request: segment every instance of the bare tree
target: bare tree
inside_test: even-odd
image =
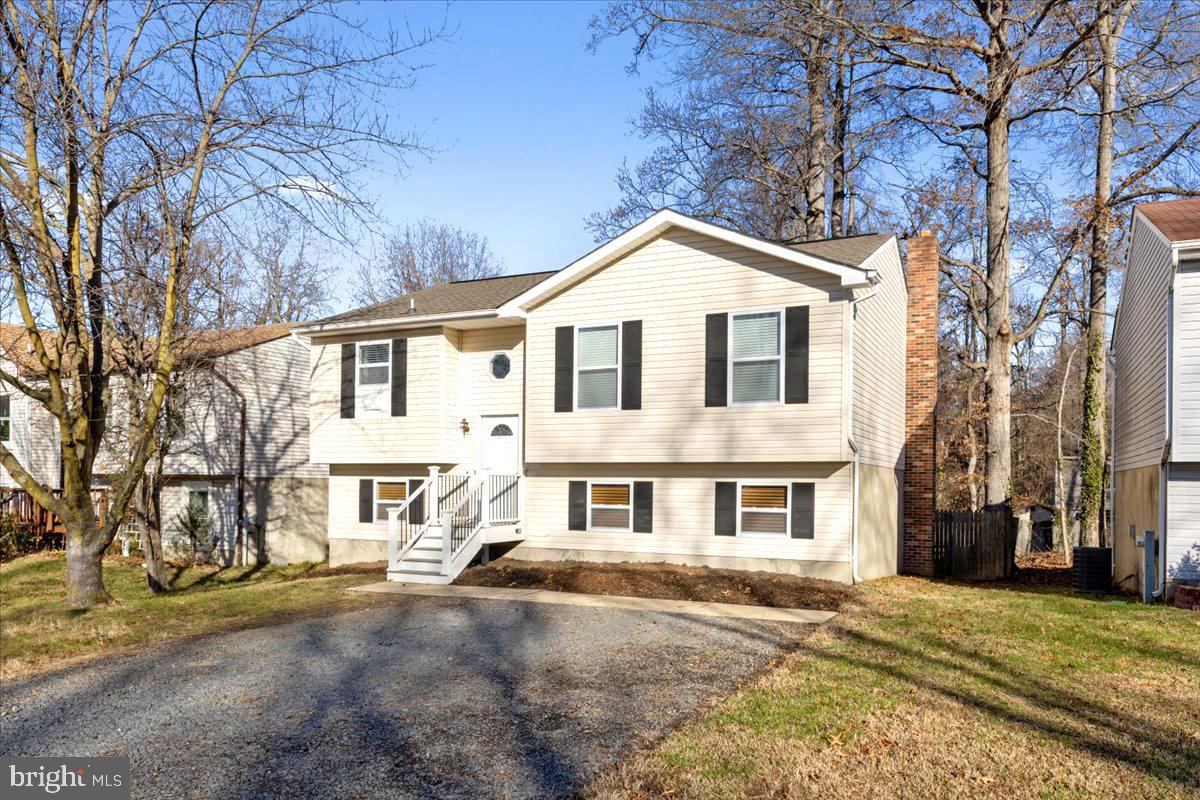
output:
[[[0,463],[36,501],[62,518],[66,531],[66,601],[83,607],[107,599],[101,564],[149,460],[176,359],[181,288],[205,221],[259,204],[299,214],[330,231],[350,213],[365,211],[352,183],[381,150],[401,159],[417,142],[395,133],[371,109],[378,90],[410,79],[402,57],[428,40],[370,36],[332,4],[320,0],[200,2],[148,2],[136,7],[91,0],[68,6],[0,0],[0,246],[20,318],[40,369],[37,380],[0,370],[0,379],[41,404],[56,420],[61,443],[62,493],[39,482],[0,443]],[[110,261],[107,246],[118,210],[136,200],[152,215],[162,254],[161,311],[139,335],[153,346],[141,399],[128,405],[140,415],[130,422],[127,465],[112,477],[109,516],[100,523],[90,497],[95,460],[105,434],[111,364],[124,350],[115,339],[110,314],[117,263]]]
[[[494,277],[503,273],[504,263],[492,250],[486,237],[457,227],[427,219],[423,219],[407,225],[385,241],[383,262],[364,262],[361,267],[357,298],[361,303],[374,303],[450,281]]]
[[[978,313],[986,347],[986,359],[976,365],[983,370],[987,407],[986,500],[990,505],[1010,499],[1012,488],[1012,362],[1014,346],[1036,332],[1058,288],[1061,271],[1052,278],[1026,323],[1018,327],[1012,303],[1012,175],[1010,138],[1015,125],[1030,124],[1059,109],[1072,86],[1047,88],[1049,76],[1066,73],[1096,29],[1095,19],[1061,0],[981,0],[972,4],[955,3],[951,12],[939,4],[879,3],[870,18],[829,15],[828,22],[850,32],[874,50],[876,62],[892,67],[885,87],[892,102],[944,146],[953,148],[983,183],[987,242],[984,266],[976,273],[983,292]]]
[[[874,146],[890,128],[890,119],[873,97],[881,68],[868,65],[858,39],[822,22],[818,13],[832,7],[851,14],[858,6],[837,0],[714,2],[710,0],[622,0],[592,21],[594,47],[611,37],[631,34],[634,40],[634,69],[642,58],[666,57],[670,66],[670,97],[652,89],[634,126],[642,136],[660,143],[647,159],[617,174],[621,198],[617,206],[588,220],[599,237],[608,237],[660,208],[670,207],[750,233],[778,240],[810,239],[853,232],[860,213],[869,215],[866,172]]]
[[[1080,224],[1089,231],[1085,367],[1080,474],[1081,535],[1084,545],[1100,545],[1101,511],[1107,457],[1105,340],[1108,329],[1107,296],[1112,257],[1119,231],[1114,218],[1137,199],[1200,194],[1200,26],[1200,10],[1193,3],[1128,0],[1096,0],[1097,25],[1087,53],[1091,66],[1076,109],[1082,125],[1071,133],[1094,145],[1086,157],[1092,161],[1092,196],[1079,204],[1084,211]]]

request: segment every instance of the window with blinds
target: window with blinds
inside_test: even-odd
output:
[[[375,481],[375,509],[376,521],[387,521],[389,508],[399,506],[407,499],[408,491],[408,481]]]
[[[576,339],[576,387],[577,409],[616,409],[618,405],[619,365],[619,325],[578,328]]]
[[[366,418],[389,416],[391,411],[391,341],[358,343],[356,373],[357,387],[355,391],[356,412],[355,416]]]
[[[631,506],[632,486],[630,482],[589,483],[588,530],[630,531],[631,527]]]
[[[778,311],[731,314],[730,403],[736,405],[748,405],[780,402],[782,354],[782,314]]]
[[[739,514],[740,532],[749,534],[788,535],[789,505],[788,486],[782,485],[744,485],[740,487]]]

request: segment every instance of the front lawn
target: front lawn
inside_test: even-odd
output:
[[[860,587],[838,618],[804,641],[780,665],[644,754],[637,755],[598,780],[587,793],[596,798],[902,798],[1194,798],[1200,795],[1200,613],[1077,596],[1059,588],[1022,585],[972,586],[896,577]]]
[[[330,614],[378,603],[380,596],[342,591],[347,587],[382,580],[384,567],[331,569],[319,564],[274,565],[225,568],[202,566],[174,570],[174,591],[157,597],[146,593],[144,572],[134,559],[108,558],[103,573],[114,602],[82,611],[66,607],[62,602],[65,565],[62,553],[38,553],[0,564],[0,678],[5,680],[125,648],[182,636],[268,624],[301,616]]]

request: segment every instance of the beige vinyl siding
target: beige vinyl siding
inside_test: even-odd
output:
[[[1166,551],[1168,581],[1200,580],[1200,464],[1173,464],[1170,469],[1167,497],[1168,513],[1168,527]]]
[[[645,556],[647,560],[669,560],[673,557],[792,559],[839,562],[849,561],[851,468],[845,464],[690,464],[618,465],[610,464],[528,465],[525,483],[525,543],[532,548],[556,548],[575,551],[634,553]],[[714,531],[715,482],[736,481],[811,481],[815,483],[815,538],[810,540],[756,536],[715,536]],[[653,533],[568,530],[568,487],[571,480],[606,480],[653,480]]]
[[[312,400],[310,408],[311,460],[315,463],[434,463],[444,458],[442,451],[458,422],[456,405],[447,405],[447,400],[453,401],[457,382],[448,380],[453,346],[440,328],[407,331],[407,414],[403,417],[360,418],[341,419],[340,412],[341,343],[390,340],[393,335],[383,334],[333,337],[314,341],[312,349]]]
[[[846,459],[844,399],[845,293],[837,278],[694,234],[673,229],[533,309],[527,318],[527,462],[781,461]],[[809,404],[706,408],[704,404],[705,316],[709,313],[779,309],[795,305],[810,306],[810,400]],[[620,322],[642,320],[642,409],[634,411],[596,411],[554,412],[554,331],[557,326]]]
[[[1170,248],[1158,233],[1139,219],[1135,223],[1129,247],[1129,259],[1122,290],[1113,347],[1115,353],[1116,381],[1114,418],[1116,469],[1121,470],[1161,463],[1165,438],[1167,297],[1173,274]]]
[[[461,330],[457,349],[458,405],[460,413],[458,419],[467,419],[471,430],[464,436],[457,427],[451,426],[459,441],[457,453],[458,460],[466,464],[476,464],[480,455],[480,416],[493,415],[523,414],[524,368],[524,326],[507,326],[494,328]],[[509,358],[511,366],[508,376],[497,380],[491,375],[490,363],[493,356],[504,352]]]
[[[907,314],[907,292],[897,244],[894,238],[865,263],[864,267],[876,269],[881,280],[872,296],[858,303],[854,320],[853,433],[863,463],[893,469],[900,467],[904,445]],[[859,297],[863,297],[873,290],[861,289],[854,292]]]
[[[387,540],[388,533],[386,521],[365,523],[359,522],[359,483],[361,479],[382,479],[386,480],[411,479],[428,479],[429,465],[420,463],[399,463],[393,464],[331,465],[328,487],[329,539],[352,539]],[[441,465],[444,470],[448,470],[450,465]]]
[[[1175,279],[1175,318],[1176,328],[1174,342],[1175,363],[1174,368],[1173,459],[1179,461],[1200,462],[1200,269],[1186,270],[1181,267]]]

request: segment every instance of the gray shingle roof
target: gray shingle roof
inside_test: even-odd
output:
[[[331,324],[401,319],[407,316],[420,317],[439,314],[462,313],[494,309],[551,276],[555,270],[485,279],[458,281],[438,285],[316,321],[312,325],[320,326]],[[414,301],[415,309],[410,311],[410,300]]]
[[[354,323],[365,323],[434,315],[464,313],[495,309],[553,275],[556,271],[540,272],[446,283],[349,311],[310,323],[314,327]],[[846,266],[857,267],[891,238],[893,234],[866,234],[844,238],[792,243],[787,246],[811,256]],[[410,311],[410,299],[415,307]]]
[[[818,258],[851,267],[858,267],[887,241],[892,238],[894,234],[876,233],[870,233],[855,236],[793,243],[788,247]]]

